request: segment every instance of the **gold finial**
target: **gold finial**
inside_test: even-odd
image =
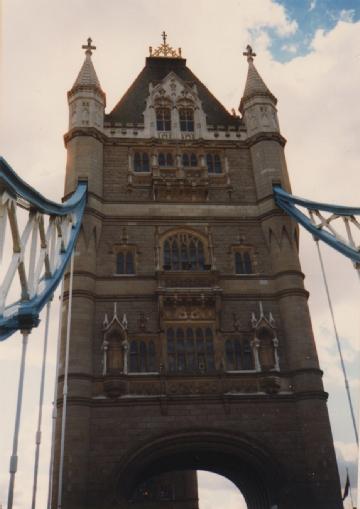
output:
[[[243,56],[246,56],[248,62],[252,62],[254,58],[256,55],[256,53],[254,53],[251,46],[249,45],[247,45],[246,50],[246,52],[243,52]]]
[[[167,38],[167,34],[164,30],[161,35],[163,42],[159,47],[154,50],[150,45],[149,50],[149,56],[152,57],[176,58],[182,58],[181,52],[181,48],[178,48],[178,52],[173,48],[166,42]]]
[[[96,46],[92,46],[92,39],[89,37],[87,40],[87,45],[82,45],[82,49],[83,49],[87,50],[85,52],[86,55],[92,55],[92,50],[96,50]]]

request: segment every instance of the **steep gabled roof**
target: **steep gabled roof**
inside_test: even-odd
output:
[[[186,65],[186,59],[180,58],[147,57],[145,66],[127,91],[110,113],[105,116],[105,122],[126,124],[127,123],[134,123],[141,124],[144,122],[143,115],[146,105],[146,100],[149,94],[149,84],[152,83],[155,85],[160,82],[172,71],[182,80],[190,86],[195,84],[205,113],[207,117],[207,123],[213,125],[232,126],[236,126],[240,123],[240,119],[231,115],[224,107],[211,93],[207,88],[192,72]]]

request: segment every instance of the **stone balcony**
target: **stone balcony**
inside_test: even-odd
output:
[[[207,168],[203,166],[189,167],[178,166],[162,167],[153,164],[149,172],[140,173],[129,170],[128,175],[128,188],[145,187],[150,187],[152,191],[153,200],[191,202],[206,201],[208,196],[209,188],[213,186],[219,186],[228,188],[230,185],[228,173],[216,174],[209,174]]]

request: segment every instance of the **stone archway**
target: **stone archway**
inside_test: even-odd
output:
[[[127,507],[127,502],[136,486],[150,477],[168,472],[180,470],[207,470],[221,475],[231,480],[239,489],[242,493],[249,509],[266,509],[279,507],[280,492],[280,483],[285,481],[285,474],[280,467],[261,446],[245,437],[241,437],[224,432],[217,432],[204,430],[170,435],[160,437],[130,453],[122,462],[121,470],[117,472],[117,493],[116,497],[121,507]]]

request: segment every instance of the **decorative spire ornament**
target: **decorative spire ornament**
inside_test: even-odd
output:
[[[96,50],[96,46],[92,46],[92,39],[90,37],[87,39],[87,43],[86,45],[82,45],[82,49],[83,49],[87,50],[85,52],[86,55],[92,55],[92,50]]]
[[[173,58],[182,58],[181,49],[182,48],[178,48],[178,50],[176,50],[169,45],[166,41],[167,39],[167,35],[165,31],[163,31],[161,35],[163,42],[159,47],[154,50],[153,49],[151,45],[149,48],[149,55],[150,57]]]
[[[243,52],[243,56],[246,56],[248,62],[252,62],[253,61],[255,56],[256,56],[256,53],[254,53],[252,47],[248,44],[246,48],[246,52]]]

